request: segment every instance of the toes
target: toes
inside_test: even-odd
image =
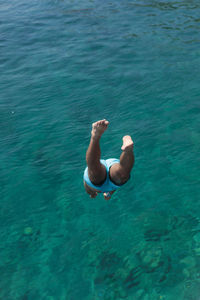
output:
[[[99,125],[104,125],[105,121],[104,123],[104,120],[100,120],[99,123]]]
[[[131,136],[127,135],[123,137],[123,140],[125,141],[129,140],[127,141],[132,141],[132,140]]]
[[[104,121],[103,119],[101,124],[105,127],[107,127],[109,123],[105,118]]]
[[[106,130],[107,127],[109,123],[105,118],[104,120],[100,120],[96,122],[95,121],[92,125],[92,129],[94,129],[95,131],[95,129],[99,130],[104,129],[102,130]]]

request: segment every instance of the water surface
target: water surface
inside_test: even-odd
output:
[[[198,300],[200,293],[200,226],[199,221],[200,207],[199,200],[200,160],[199,156],[200,144],[199,102],[200,88],[199,81],[200,59],[200,5],[198,1],[138,1],[118,0],[114,2],[102,1],[36,1],[14,0],[0,3],[0,142],[1,150],[0,181],[1,205],[0,298],[8,300],[101,300],[132,300]],[[119,157],[123,135],[129,134],[134,138],[136,161],[131,180],[107,202],[101,197],[90,199],[84,191],[82,184],[82,176],[85,166],[85,154],[90,137],[91,123],[106,117],[110,122],[109,128],[102,138],[102,158]]]

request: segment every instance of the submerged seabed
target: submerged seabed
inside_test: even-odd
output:
[[[1,272],[0,287],[0,300],[120,300],[200,300],[200,210],[199,195],[200,161],[199,154],[200,146],[199,103],[200,87],[199,82],[200,58],[199,53],[200,5],[198,1],[114,1],[38,1],[12,0],[0,4],[0,142],[1,149],[0,182],[0,268]],[[134,139],[136,162],[130,181],[107,202],[102,198],[90,199],[83,190],[82,176],[85,165],[85,153],[89,140],[91,123],[106,117],[110,122],[109,128],[102,138],[102,158],[119,157],[122,136],[129,133]]]

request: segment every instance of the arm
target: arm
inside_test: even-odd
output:
[[[91,198],[95,198],[97,196],[97,192],[96,192],[91,189],[90,188],[86,183],[84,180],[84,186],[86,191],[90,196]]]

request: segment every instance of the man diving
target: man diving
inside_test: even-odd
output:
[[[87,166],[84,172],[84,186],[86,191],[90,196],[91,198],[95,198],[98,193],[103,193],[105,200],[109,200],[114,192],[128,181],[130,177],[130,173],[134,163],[133,143],[132,139],[129,135],[123,136],[123,143],[121,148],[122,152],[120,158],[121,159],[111,158],[106,160],[100,159],[101,155],[100,146],[100,139],[102,135],[109,125],[109,121],[105,120],[100,120],[92,124],[92,127],[90,143],[86,154],[86,158]]]

